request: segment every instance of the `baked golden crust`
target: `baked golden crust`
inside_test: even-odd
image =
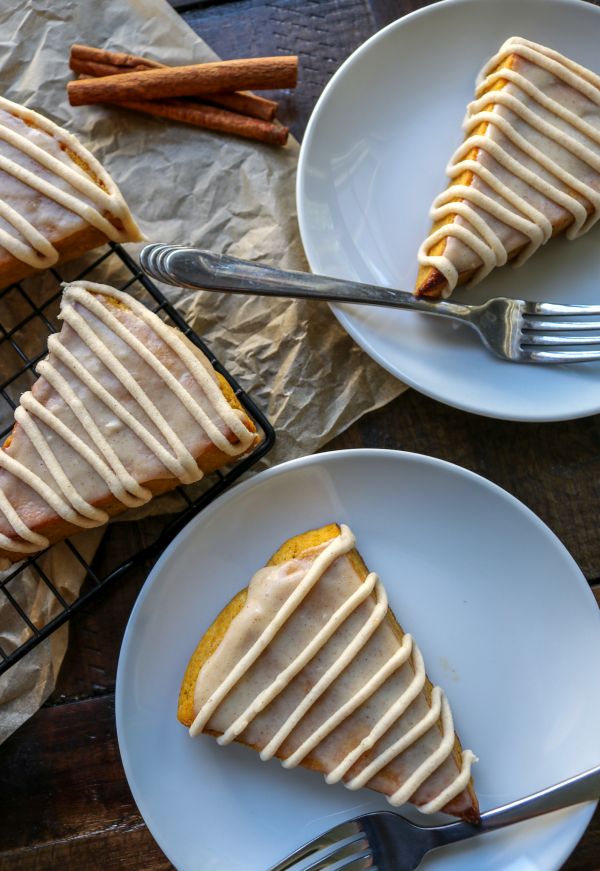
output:
[[[218,647],[232,621],[244,606],[247,595],[247,587],[238,593],[223,609],[202,637],[191,656],[184,674],[180,690],[177,715],[180,722],[189,728],[195,719],[194,698],[195,687],[199,671]],[[267,563],[267,566],[275,566],[296,558],[313,548],[326,543],[340,534],[339,524],[330,524],[296,535],[284,542]],[[445,812],[459,816],[474,823],[479,819],[478,803],[471,778],[467,788],[444,808]],[[352,565],[363,582],[368,577],[368,569],[357,549],[353,549],[348,555]],[[386,617],[399,641],[404,637],[404,631],[389,608]],[[459,770],[462,750],[459,740],[455,737],[453,756]],[[323,769],[312,763],[309,757],[301,763],[303,767],[324,773]],[[427,677],[424,692],[431,703],[432,685]],[[221,734],[212,730],[203,730],[216,738]],[[258,749],[238,738],[236,740],[256,750]],[[277,752],[277,758],[283,757]]]
[[[45,536],[53,544],[69,536],[81,531],[79,527],[55,515],[52,519],[31,526],[32,531]],[[212,442],[208,442],[201,451],[194,454],[195,459],[204,474],[210,474],[222,466],[232,462],[232,457],[219,450]],[[243,421],[249,432],[256,433],[254,422],[246,415],[229,383],[219,373],[215,373],[221,391],[231,408],[239,410],[243,413]],[[180,482],[165,471],[165,477],[140,482],[143,486],[151,491],[154,497],[175,489]],[[111,494],[90,503],[95,507],[102,509],[111,517],[117,516],[128,509]],[[111,309],[121,322],[126,322],[128,318],[135,317],[129,308],[111,297],[104,296],[103,300]],[[15,562],[23,558],[22,554],[0,548],[0,557]],[[21,424],[15,422],[12,430],[2,446],[1,450],[7,450],[19,429]],[[180,333],[180,337],[198,358],[204,359],[196,346]],[[229,429],[225,434],[231,445],[238,441]],[[248,449],[257,443],[259,439],[258,433]],[[8,529],[4,534],[11,534]]]
[[[89,226],[62,238],[49,238],[59,254],[59,263],[66,262],[76,259],[90,250],[106,243],[107,239],[100,231],[93,227]],[[0,289],[22,280],[34,274],[36,270],[28,264],[21,261],[11,255],[4,249],[0,249]]]

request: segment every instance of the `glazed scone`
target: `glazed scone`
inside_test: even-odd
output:
[[[418,253],[419,270],[414,293],[435,298],[448,296],[458,284],[479,282],[494,268],[510,261],[519,266],[552,237],[564,231],[570,240],[589,230],[600,216],[600,76],[553,50],[520,37],[511,37],[485,66],[479,78],[474,101],[468,107],[464,124],[465,140],[452,157],[446,171],[450,179],[449,187],[434,201],[430,214],[434,227]]]
[[[215,371],[202,353],[178,330],[170,326],[128,294],[103,285],[76,282],[65,287],[61,303],[62,330],[48,338],[48,356],[35,367],[39,378],[21,397],[12,431],[0,451],[0,557],[13,562],[83,528],[99,526],[128,507],[136,507],[182,483],[191,483],[240,456],[258,441],[254,424],[242,410],[229,384]]]
[[[394,806],[409,801],[427,813],[441,810],[473,822],[480,817],[471,776],[472,752],[461,748],[445,693],[428,680],[421,653],[410,635],[404,633],[387,603],[385,591],[376,574],[369,572],[355,547],[355,539],[348,527],[332,524],[289,539],[243,590],[227,605],[202,638],[190,660],[180,690],[178,717],[194,736],[203,731],[225,744],[235,740],[256,749],[264,760],[276,756],[287,769],[299,765],[323,773],[328,783],[343,782],[350,790],[365,786],[384,794]]]
[[[0,98],[0,287],[4,287],[39,270],[53,266],[61,260],[72,259],[110,240],[117,242],[140,241],[142,236],[116,184],[90,152],[71,134],[40,114],[4,98]]]

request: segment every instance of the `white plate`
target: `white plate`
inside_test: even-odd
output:
[[[263,764],[255,752],[237,745],[222,748],[206,735],[192,740],[176,719],[178,689],[189,655],[218,612],[288,536],[334,520],[350,523],[368,565],[381,574],[397,617],[418,638],[431,678],[447,690],[463,742],[480,756],[474,779],[483,810],[589,768],[599,762],[600,706],[597,665],[600,660],[600,619],[594,598],[574,561],[549,529],[517,500],[479,476],[437,459],[392,451],[358,450],[323,454],[283,464],[230,491],[190,523],[160,558],[137,601],[124,638],[117,677],[116,712],[119,745],[128,781],[140,810],[155,839],[179,871],[263,871],[294,848],[345,817],[386,807],[385,801],[369,791],[326,786],[320,776],[304,770],[286,771],[275,761]],[[438,854],[422,867],[459,871],[547,871],[560,867],[592,817],[592,803]]]
[[[416,275],[417,251],[430,228],[428,213],[432,200],[446,185],[445,166],[462,138],[461,124],[467,103],[473,99],[475,75],[509,35],[520,35],[551,46],[600,73],[600,9],[582,0],[452,0],[434,5],[400,19],[370,39],[343,64],[324,91],[311,117],[301,149],[297,187],[300,233],[313,272],[412,290]],[[600,411],[600,363],[545,368],[507,363],[490,355],[469,327],[415,313],[342,305],[333,308],[341,323],[363,349],[391,373],[426,394],[461,409],[498,418],[541,421],[575,418]],[[553,240],[521,269],[500,268],[472,292],[458,291],[454,298],[478,302],[491,296],[508,296],[539,300],[598,304],[600,300],[600,229],[599,225],[578,241]]]

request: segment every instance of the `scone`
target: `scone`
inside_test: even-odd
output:
[[[0,287],[4,287],[35,272],[55,265],[58,261],[71,259],[109,240],[117,242],[139,241],[142,236],[119,190],[110,176],[88,150],[72,135],[38,113],[0,97]]]
[[[572,240],[590,229],[600,216],[600,77],[557,52],[520,37],[510,37],[480,73],[475,94],[463,125],[466,137],[446,168],[451,184],[434,202],[430,213],[434,227],[418,252],[419,271],[414,293],[436,298],[448,296],[458,284],[479,282],[496,267],[511,261],[520,266],[543,244],[562,231]]]
[[[103,285],[78,282],[65,286],[61,303],[62,330],[48,338],[48,356],[37,365],[38,380],[21,396],[12,431],[0,451],[0,557],[11,562],[36,552],[82,528],[99,526],[128,507],[136,507],[182,483],[192,483],[248,450],[258,440],[254,424],[243,411],[228,383],[217,373],[197,347],[128,294]]]
[[[201,732],[215,736],[221,745],[236,740],[257,750],[263,760],[278,757],[286,769],[299,765],[323,773],[328,783],[343,782],[349,789],[368,787],[384,794],[393,806],[409,801],[427,813],[441,810],[474,822],[480,817],[471,777],[472,752],[463,750],[454,731],[452,715],[444,692],[428,680],[421,653],[411,636],[403,631],[388,605],[385,591],[376,574],[369,573],[355,546],[355,539],[348,527],[333,524],[291,538],[224,609],[200,641],[188,664],[180,691],[178,717],[194,736]]]

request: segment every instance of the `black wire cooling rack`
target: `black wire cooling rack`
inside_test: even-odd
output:
[[[211,485],[199,495],[189,492],[190,488],[179,487],[174,491],[181,505],[150,545],[99,575],[71,540],[67,540],[64,545],[86,576],[78,597],[72,601],[61,585],[60,578],[53,577],[44,565],[44,554],[26,558],[0,579],[0,603],[6,615],[6,607],[21,639],[15,649],[5,650],[0,644],[0,675],[24,656],[114,581],[130,569],[159,554],[190,519],[212,501],[270,450],[275,438],[273,428],[259,409],[149,278],[140,269],[137,263],[118,245],[112,244],[79,274],[67,276],[70,281],[82,279],[106,281],[106,270],[118,266],[126,278],[112,283],[122,290],[131,290],[156,313],[179,328],[190,340],[202,350],[217,371],[228,381],[242,405],[256,424],[261,440],[256,448],[225,471],[218,471],[207,477]],[[35,365],[46,355],[47,336],[60,328],[57,320],[62,282],[68,278],[52,268],[46,276],[41,297],[38,286],[29,291],[22,281],[0,291],[0,410],[2,420],[11,420],[0,432],[0,445],[12,429],[12,415],[21,395],[35,380]],[[40,619],[39,606],[33,614],[31,584],[39,586],[41,582],[47,589],[43,611],[48,619]]]

